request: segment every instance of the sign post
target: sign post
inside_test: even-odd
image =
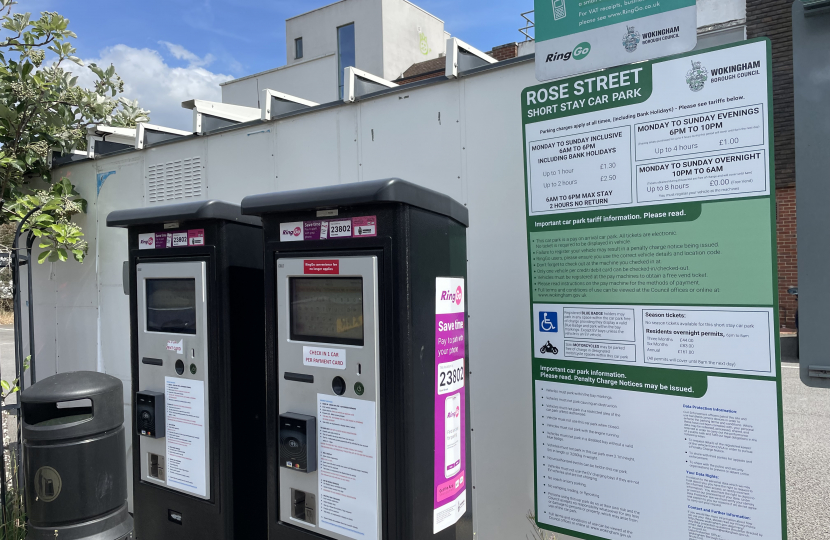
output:
[[[539,527],[589,540],[692,538],[781,538],[786,530],[775,236],[770,41],[756,40],[736,45],[610,69],[525,89],[522,93],[533,360],[536,514]]]
[[[541,82],[613,66],[691,51],[697,44],[697,15],[696,0],[535,0],[536,77]]]

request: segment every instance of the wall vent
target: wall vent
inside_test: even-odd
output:
[[[202,172],[201,159],[198,155],[190,158],[177,160],[165,163],[160,163],[147,166],[147,191],[149,203],[157,203],[181,199],[202,197]]]

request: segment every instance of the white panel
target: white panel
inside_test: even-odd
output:
[[[263,89],[271,89],[318,103],[327,103],[339,100],[337,61],[336,54],[327,56],[288,66],[264,73],[257,77],[260,91],[260,100]]]
[[[35,302],[34,309],[35,337],[35,359],[37,380],[41,380],[57,373],[56,312],[57,308],[53,305],[46,305]],[[24,357],[29,355],[28,346],[28,313],[24,301],[23,306],[23,315]],[[31,377],[27,375],[27,386]]]
[[[275,191],[275,179],[273,149],[273,132],[276,125],[272,123],[235,131],[207,136],[207,146],[209,154],[216,157],[209,160],[207,177],[213,179],[207,191],[208,197],[238,204],[246,195]]]
[[[107,228],[106,223],[107,217],[111,211],[139,207],[143,206],[144,157],[146,153],[142,152],[123,156],[100,160],[96,162],[98,173],[107,176],[94,203],[97,209],[98,260],[97,258],[99,288],[105,285],[122,285],[122,262],[128,259],[127,230],[119,228]],[[104,327],[101,331],[106,334]]]
[[[124,295],[120,285],[106,285],[101,287],[101,352],[104,362],[106,373],[118,377],[128,385],[131,378],[130,322],[129,303],[129,296]]]
[[[259,107],[259,91],[256,77],[251,78],[235,82],[222,86],[222,103],[251,107]]]
[[[698,27],[704,27],[733,21],[746,19],[746,0],[697,0],[698,22]]]
[[[32,268],[35,286],[33,298],[34,302],[35,356],[37,379],[39,380],[55,374],[56,356],[55,333],[56,329],[55,310],[55,282],[49,280],[52,264],[47,262],[41,265],[36,262]],[[30,354],[29,341],[28,279],[27,269],[24,265],[21,269],[21,288],[24,295],[21,299],[21,306],[22,314],[21,321],[23,354],[24,358]],[[3,378],[11,381],[15,376],[13,370],[8,373],[4,369]],[[32,258],[36,261],[41,250],[35,246]],[[26,373],[26,387],[30,384],[30,373]],[[14,366],[13,356],[9,365]]]
[[[98,307],[64,307],[58,306],[56,310],[57,328],[56,334],[57,342],[57,368],[60,373],[82,370],[89,371],[97,371],[97,337]]]
[[[530,531],[525,515],[534,508],[533,477],[531,379],[531,352],[528,339],[520,339],[531,334],[528,313],[530,309],[525,224],[524,175],[519,98],[522,88],[536,84],[533,63],[525,63],[510,69],[497,70],[461,80],[464,87],[467,186],[471,223],[468,231],[469,327],[471,365],[475,366],[472,381],[472,412],[476,535],[479,540],[499,540],[524,537]],[[504,464],[504,441],[511,441],[511,459],[523,465],[515,467]],[[507,147],[495,144],[503,138]],[[487,396],[501,396],[505,399],[488,399]],[[559,540],[570,538],[556,534]]]
[[[164,204],[174,204],[189,200],[206,198],[207,177],[206,173],[207,157],[207,142],[204,137],[182,141],[178,143],[154,147],[144,150],[144,206]],[[143,206],[138,204],[131,204],[127,207]]]
[[[277,181],[277,190],[281,191],[322,186],[355,181],[357,168],[351,169],[355,161],[355,146],[354,135],[349,139],[350,133],[354,133],[349,126],[354,125],[354,112],[347,110],[353,107],[339,107],[335,109],[326,110],[290,118],[278,122],[276,135]],[[343,146],[340,146],[341,136],[339,125],[345,126],[342,138]],[[345,171],[341,176],[341,161]]]
[[[393,177],[398,177],[446,194],[465,204],[462,184],[459,85],[451,83],[444,83],[406,93],[400,92],[360,103],[361,160],[362,164],[361,180],[365,181]],[[488,150],[492,150],[492,141],[488,146]],[[494,133],[488,128],[491,138]]]

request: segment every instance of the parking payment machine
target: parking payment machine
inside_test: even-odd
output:
[[[470,464],[468,368],[466,349],[466,208],[445,195],[394,179],[245,197],[242,213],[262,216],[265,233],[265,280],[267,359],[268,539],[297,540],[316,538],[378,540],[472,539]]]
[[[263,234],[259,218],[242,215],[239,206],[216,201],[195,202],[112,212],[107,218],[108,227],[128,227],[129,260],[125,267],[125,291],[130,294],[133,401],[133,472],[135,529],[137,540],[219,540],[265,538],[265,415],[262,246]]]

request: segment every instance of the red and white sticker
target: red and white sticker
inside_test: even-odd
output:
[[[335,349],[315,347],[307,347],[303,346],[303,365],[310,366],[335,369],[345,370],[346,366],[346,349]]]
[[[139,234],[138,238],[139,240],[139,249],[142,250],[151,249],[155,249],[155,233],[147,233],[145,234]]]
[[[183,340],[176,341],[171,340],[167,342],[167,351],[175,352],[180,355],[183,354]]]
[[[203,246],[205,241],[204,238],[204,229],[188,230],[187,232],[188,242],[188,246]]]
[[[333,275],[339,274],[339,260],[304,260],[304,274]]]
[[[280,223],[280,241],[285,242],[300,241],[304,240],[303,227],[303,222],[292,222],[288,223]]]

